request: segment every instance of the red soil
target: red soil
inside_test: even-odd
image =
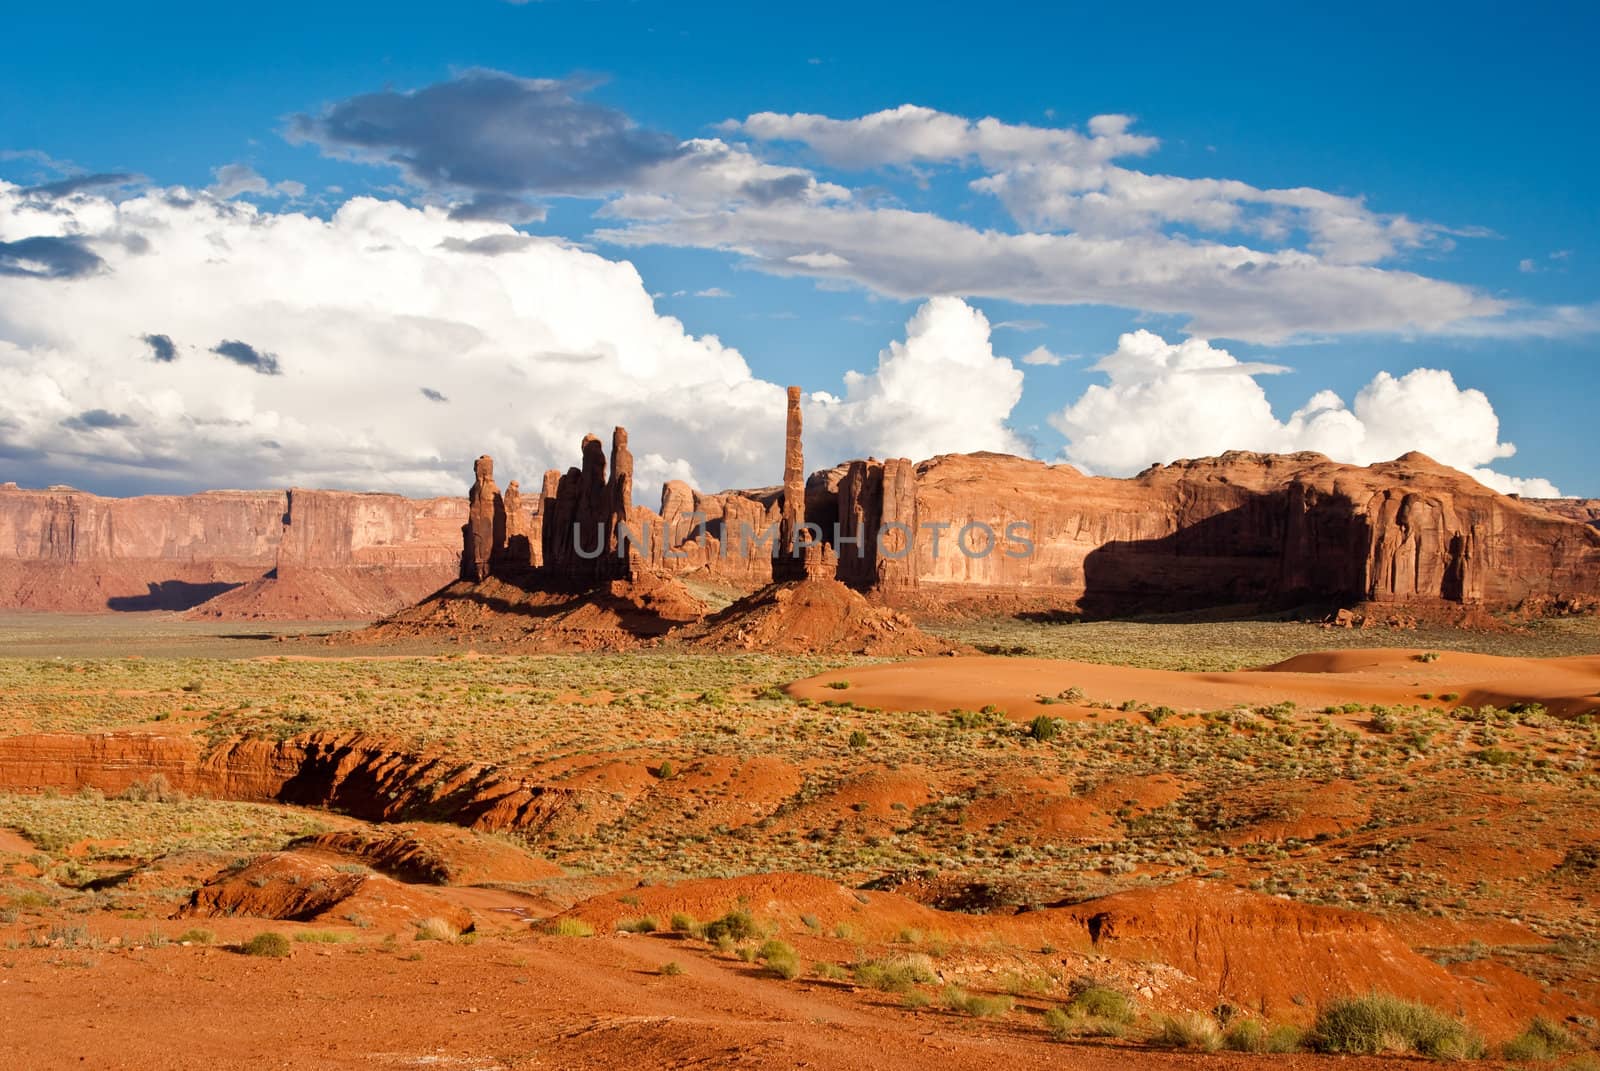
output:
[[[1395,705],[1426,703],[1421,694],[1459,693],[1458,703],[1474,706],[1538,701],[1554,714],[1569,716],[1600,712],[1600,656],[1530,659],[1446,652],[1430,662],[1419,661],[1426,651],[1381,649],[1303,655],[1264,669],[1233,672],[1190,673],[1058,660],[972,656],[892,663],[831,671],[790,685],[787,690],[800,699],[848,699],[860,706],[896,710],[944,710],[998,706],[1014,718],[1030,718],[1040,713],[1058,717],[1084,713],[1083,703],[1042,702],[1075,687],[1090,699],[1117,705],[1127,701],[1166,704],[1182,712],[1293,702],[1306,709],[1348,703]],[[843,691],[828,686],[841,680],[849,684]]]
[[[727,651],[753,650],[793,653],[852,653],[881,656],[942,654],[956,649],[948,643],[921,631],[906,615],[870,601],[846,585],[832,579],[814,578],[766,586],[684,632],[683,641],[691,647]]]

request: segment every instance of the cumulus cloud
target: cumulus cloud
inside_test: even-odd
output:
[[[1280,453],[1310,450],[1347,463],[1366,465],[1416,450],[1464,471],[1495,490],[1541,496],[1560,494],[1547,480],[1509,477],[1487,466],[1516,453],[1514,444],[1500,442],[1498,417],[1482,391],[1459,388],[1448,370],[1415,369],[1398,378],[1383,371],[1359,391],[1350,407],[1333,391],[1320,391],[1286,420],[1279,420],[1256,377],[1284,370],[1280,366],[1241,362],[1225,350],[1197,338],[1171,344],[1152,332],[1141,330],[1120,336],[1117,349],[1095,364],[1109,382],[1092,386],[1049,420],[1067,439],[1064,460],[1103,475],[1130,475],[1154,463],[1218,454],[1233,449]]]
[[[58,279],[78,277],[99,271],[105,263],[78,235],[38,235],[11,241],[0,241],[0,276],[11,276]]]
[[[870,375],[852,371],[845,375],[846,393],[842,399],[820,394],[812,398],[818,407],[808,426],[808,443],[822,446],[824,457],[843,458],[864,450],[879,457],[904,456],[919,460],[943,452],[993,451],[1026,454],[1025,446],[1006,423],[1022,392],[1023,374],[1008,359],[993,354],[989,323],[981,311],[954,297],[935,297],[919,308],[907,323],[905,341],[894,341],[880,353],[876,369]]]
[[[1067,358],[1062,355],[1055,354],[1042,344],[1020,357],[1023,364],[1034,366],[1060,366]]]
[[[533,481],[543,469],[573,464],[582,435],[625,423],[637,444],[640,501],[649,502],[654,481],[682,477],[703,488],[771,485],[781,470],[784,401],[781,385],[755,378],[740,353],[657,312],[634,266],[490,222],[452,220],[447,210],[364,198],[351,199],[327,219],[169,188],[118,201],[84,195],[45,215],[30,209],[21,188],[0,183],[0,236],[49,228],[104,264],[91,274],[24,275],[0,288],[0,456],[27,463],[27,474],[125,490],[298,485],[458,495],[478,453],[494,454],[505,477]],[[919,456],[947,450],[1020,448],[1003,426],[1019,390],[1020,372],[992,353],[982,315],[957,299],[938,299],[913,316],[906,340],[887,347],[872,373],[851,376],[839,395],[821,392],[807,400],[811,459],[818,465],[870,453]],[[177,359],[182,345],[208,358]]]

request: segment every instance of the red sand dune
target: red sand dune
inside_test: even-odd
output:
[[[1425,663],[1420,650],[1383,649],[1303,655],[1263,669],[1232,672],[1194,673],[1034,658],[948,657],[835,670],[792,684],[787,690],[798,698],[848,700],[864,707],[897,710],[979,709],[992,704],[1015,718],[1046,714],[1065,717],[1081,705],[1040,702],[1077,687],[1087,699],[1119,705],[1127,700],[1167,705],[1184,712],[1273,704],[1288,700],[1306,709],[1348,703],[1396,705],[1425,703],[1422,694],[1458,693],[1460,704],[1504,706],[1514,702],[1540,702],[1554,715],[1573,716],[1600,711],[1600,655],[1551,659],[1531,659],[1445,652]],[[846,689],[829,687],[834,682],[849,682]]]

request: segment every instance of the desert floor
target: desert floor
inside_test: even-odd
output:
[[[1558,620],[1507,633],[1343,631],[1290,622],[957,623],[934,627],[989,654],[894,662],[841,657],[690,654],[666,648],[622,654],[507,656],[444,645],[348,651],[320,641],[336,624],[283,629],[181,621],[167,615],[0,617],[0,1067],[852,1067],[1413,1066],[1414,1056],[1324,1056],[1318,1018],[1341,998],[1377,992],[1428,1005],[1461,1033],[1436,1051],[1553,1055],[1582,1067],[1600,1038],[1600,621]],[[1541,1050],[1524,1032],[1536,1017],[1551,1025]]]

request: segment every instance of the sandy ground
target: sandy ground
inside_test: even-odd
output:
[[[1189,673],[1057,660],[976,656],[925,659],[837,670],[791,685],[790,694],[816,700],[847,700],[861,706],[894,710],[978,709],[992,705],[1015,717],[1045,714],[1061,717],[1082,704],[1044,703],[1075,687],[1088,699],[1119,705],[1128,701],[1169,705],[1181,713],[1293,702],[1303,709],[1348,703],[1471,705],[1540,702],[1553,714],[1573,716],[1600,711],[1600,655],[1552,659],[1532,659],[1449,652],[1423,662],[1432,652],[1410,649],[1375,649],[1306,654],[1264,669],[1222,673]],[[1436,697],[1452,693],[1459,697],[1446,704]]]
[[[468,948],[426,944],[389,953],[299,945],[288,960],[258,960],[221,950],[174,947],[100,955],[92,970],[52,964],[31,954],[0,974],[0,1066],[20,1068],[261,1069],[620,1069],[714,1067],[846,1069],[963,1068],[976,1069],[1244,1068],[1262,1066],[1263,1057],[1169,1053],[1108,1042],[1055,1043],[1042,1033],[1035,1014],[1020,1011],[994,1024],[935,1010],[903,1011],[890,996],[856,994],[845,983],[788,983],[761,977],[759,967],[686,951],[677,939],[653,936],[582,939],[493,939]],[[1415,1060],[1271,1057],[1273,1068],[1333,1067],[1354,1070],[1415,1067]],[[671,960],[685,973],[670,978],[656,972]]]

